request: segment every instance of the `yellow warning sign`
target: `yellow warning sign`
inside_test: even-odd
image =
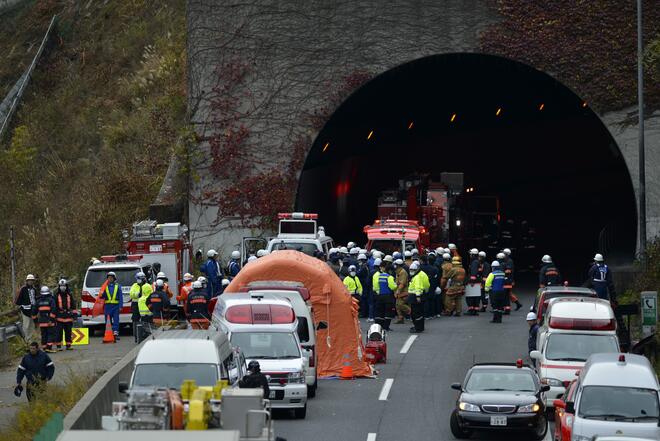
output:
[[[89,328],[72,328],[72,345],[89,345]],[[64,333],[62,335],[62,345],[66,345]]]

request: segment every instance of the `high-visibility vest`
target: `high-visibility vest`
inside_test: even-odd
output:
[[[408,288],[408,292],[417,296],[421,296],[425,292],[424,285],[425,287],[424,278],[422,275],[424,273],[420,271],[413,276],[409,284]]]
[[[138,309],[141,317],[148,316],[152,316],[152,313],[148,307],[146,303],[147,300],[151,294],[151,292],[147,293],[145,289],[142,295],[138,300]]]
[[[119,299],[117,299],[118,289],[119,291],[119,286],[118,284],[114,284],[114,289],[112,295],[111,295],[107,286],[106,286],[105,290],[106,298],[105,303],[108,304],[119,304]]]
[[[151,285],[145,283],[141,285],[138,283],[134,283],[131,288],[129,294],[132,301],[135,302],[139,301],[140,297],[145,294],[148,295],[152,293]]]
[[[349,275],[344,278],[343,283],[351,295],[362,295],[363,289],[360,280],[356,277],[352,277]]]
[[[379,288],[378,295],[389,294],[393,294],[394,290],[396,287],[393,276],[392,276],[385,272],[379,274],[378,281]]]

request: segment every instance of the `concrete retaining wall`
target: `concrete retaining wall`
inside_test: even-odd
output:
[[[127,354],[95,383],[67,415],[64,420],[64,430],[101,430],[101,424],[102,416],[111,414],[113,401],[125,401],[125,395],[119,393],[118,388],[119,382],[124,381],[128,382],[132,373],[135,359],[142,345],[141,343]]]

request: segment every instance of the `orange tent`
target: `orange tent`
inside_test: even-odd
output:
[[[316,346],[318,357],[318,377],[331,377],[340,375],[345,362],[350,362],[354,377],[372,376],[373,372],[371,365],[363,358],[364,348],[358,318],[357,305],[347,291],[342,282],[326,263],[297,251],[286,251],[282,250],[263,257],[246,265],[233,280],[223,295],[238,291],[253,281],[267,281],[272,280],[301,282],[310,292],[316,328]]]

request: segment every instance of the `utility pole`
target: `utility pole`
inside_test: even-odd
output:
[[[643,265],[646,265],[646,242],[647,244],[646,205],[645,170],[644,122],[644,107],[643,84],[643,39],[642,16],[642,0],[637,0],[637,41],[638,75],[638,117],[639,133],[638,138],[639,160],[639,235],[640,257]]]
[[[10,252],[11,270],[12,300],[16,293],[16,261],[15,257],[14,238],[14,229],[12,225],[10,228],[10,236],[9,240],[10,244]]]

